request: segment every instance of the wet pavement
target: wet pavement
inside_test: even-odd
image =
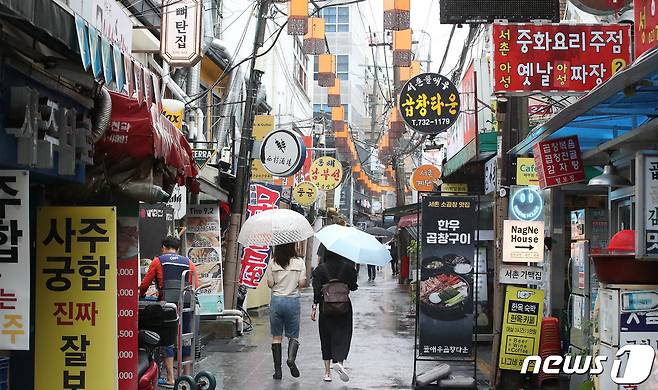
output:
[[[378,272],[378,279],[373,283],[368,282],[366,271],[362,269],[359,276],[359,290],[351,294],[354,311],[354,328],[351,350],[345,365],[351,381],[343,383],[334,372],[332,383],[322,382],[323,370],[317,324],[309,319],[312,301],[312,291],[309,287],[302,292],[302,314],[299,351],[297,364],[301,372],[301,378],[292,378],[285,362],[287,345],[284,340],[283,379],[279,382],[272,379],[273,367],[271,353],[271,338],[269,330],[269,319],[267,315],[253,318],[253,330],[245,335],[228,340],[215,340],[205,346],[199,368],[213,372],[217,379],[217,389],[390,389],[411,389],[414,365],[414,319],[408,315],[410,308],[410,298],[408,287],[398,285],[391,275],[389,269]],[[420,362],[419,371],[432,367],[434,363]],[[486,353],[481,360],[485,372],[490,353]],[[471,367],[467,373],[473,373]]]

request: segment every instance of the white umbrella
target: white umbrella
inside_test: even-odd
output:
[[[324,245],[326,249],[342,256],[356,263],[383,266],[392,260],[390,253],[385,246],[381,243],[373,236],[355,228],[351,227],[346,227],[334,224],[327,226],[322,229],[314,236]]]
[[[274,246],[289,243],[300,242],[314,235],[314,230],[304,216],[298,212],[286,209],[271,209],[259,213],[253,216],[249,217],[243,225],[238,238],[238,242],[245,246]]]

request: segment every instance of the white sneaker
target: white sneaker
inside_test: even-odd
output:
[[[343,366],[339,363],[337,363],[334,365],[334,369],[338,372],[340,378],[343,382],[347,382],[349,381],[349,377]]]
[[[330,382],[332,381],[332,377],[330,373],[329,374],[325,374],[323,380],[326,382]]]

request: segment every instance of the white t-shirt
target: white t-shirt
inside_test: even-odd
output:
[[[290,259],[288,267],[284,269],[272,259],[266,271],[266,278],[268,282],[273,282],[272,294],[278,296],[288,296],[293,297],[299,295],[298,285],[306,280],[306,268],[304,259],[297,257]]]

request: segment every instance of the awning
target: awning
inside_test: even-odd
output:
[[[658,126],[658,51],[654,49],[639,58],[629,67],[615,75],[609,80],[590,92],[577,102],[567,107],[545,123],[537,127],[521,142],[510,150],[509,154],[525,154],[530,153],[534,144],[542,140],[577,135],[585,159],[604,149],[606,144],[622,142],[630,137],[647,131],[654,132]],[[655,133],[647,140],[655,139]]]
[[[410,214],[412,215],[407,215],[400,218],[398,225],[400,228],[404,228],[413,226],[417,226],[419,221],[419,214]]]
[[[184,135],[170,122],[153,107],[149,110],[146,104],[141,104],[137,101],[121,94],[110,92],[112,100],[112,112],[109,126],[104,136],[96,145],[95,153],[106,154],[110,160],[115,160],[125,157],[132,157],[137,159],[150,158],[163,159],[166,164],[177,169],[179,174],[179,183],[184,182],[184,177],[196,177],[198,173],[191,148]]]

